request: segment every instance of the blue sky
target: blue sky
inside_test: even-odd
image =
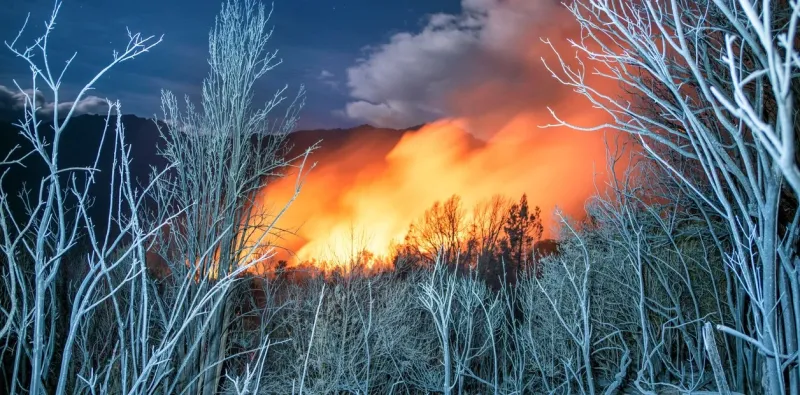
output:
[[[63,81],[66,92],[71,93],[109,60],[113,49],[122,47],[127,43],[126,26],[145,35],[164,35],[164,41],[150,52],[116,67],[96,85],[95,95],[122,100],[125,112],[148,116],[158,111],[160,88],[171,89],[178,95],[189,94],[195,96],[206,73],[207,35],[221,6],[221,0],[63,0],[50,46],[52,65],[60,65],[76,50],[78,55]],[[336,127],[354,125],[363,121],[342,116],[341,111],[349,99],[346,70],[365,56],[365,48],[386,42],[398,32],[419,30],[426,22],[426,16],[435,13],[458,13],[461,7],[459,0],[276,0],[272,23],[276,29],[270,45],[278,51],[284,63],[265,77],[258,92],[265,98],[276,88],[285,84],[295,89],[303,83],[308,89],[307,106],[302,115],[302,127]],[[54,0],[8,0],[0,17],[0,41],[10,41],[15,36],[27,13],[32,13],[22,43],[27,43],[42,32],[43,21],[48,18],[53,7]],[[3,46],[0,50],[0,84],[13,89],[13,78],[29,86],[29,74],[26,66]]]

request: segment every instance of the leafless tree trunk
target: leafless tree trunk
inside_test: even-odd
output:
[[[263,54],[268,35],[265,9],[252,0],[227,1],[210,38],[211,73],[203,85],[203,113],[191,107],[182,115],[172,94],[164,93],[163,155],[170,165],[154,173],[150,183],[138,189],[130,175],[129,147],[125,145],[119,103],[109,103],[104,139],[115,139],[113,168],[98,169],[100,153],[84,168],[65,168],[58,159],[63,136],[79,102],[97,79],[118,63],[133,58],[155,46],[161,39],[129,33],[130,43],[81,90],[73,102],[65,101],[58,95],[62,72],[50,69],[46,46],[60,6],[57,2],[44,35],[31,46],[19,50],[17,38],[6,46],[32,68],[32,90],[19,89],[26,99],[25,118],[18,123],[20,133],[32,146],[27,152],[18,147],[0,163],[5,168],[2,177],[31,160],[41,160],[49,170],[32,195],[22,195],[29,210],[24,221],[14,216],[5,190],[0,196],[0,228],[2,232],[2,323],[0,331],[4,355],[11,346],[15,356],[10,393],[114,393],[147,394],[183,391],[210,394],[218,392],[224,380],[236,394],[257,393],[271,341],[269,333],[251,334],[247,351],[233,354],[231,344],[237,313],[230,296],[241,293],[244,275],[273,255],[268,236],[284,209],[269,214],[253,196],[272,178],[284,175],[286,169],[298,168],[295,197],[300,188],[308,151],[294,162],[283,157],[282,136],[294,126],[303,92],[277,122],[266,118],[283,100],[283,89],[262,109],[250,110],[253,82],[276,65],[274,53]],[[88,212],[96,175],[100,170],[111,172],[111,207],[105,219],[106,234],[100,234]],[[56,282],[70,266],[80,266],[81,260],[65,262],[79,251],[78,242],[87,244],[86,268],[71,291],[71,304],[56,303]],[[52,131],[42,130],[43,110],[37,107],[38,82],[42,81],[53,93]],[[167,278],[152,278],[145,254],[160,251],[171,265]],[[243,372],[223,368],[236,359],[243,360]],[[149,200],[155,201],[155,209],[145,206]],[[59,317],[68,325],[60,328]],[[112,237],[114,227],[120,235]]]
[[[263,108],[253,108],[252,99],[255,82],[279,64],[275,52],[266,51],[266,45],[271,35],[267,25],[271,13],[255,0],[231,0],[224,3],[216,24],[209,37],[209,62],[211,69],[203,84],[201,108],[196,110],[187,97],[184,113],[171,92],[162,93],[163,122],[161,155],[176,165],[174,171],[155,186],[159,214],[166,215],[177,207],[192,207],[174,223],[175,230],[157,241],[173,275],[182,278],[190,274],[200,281],[199,286],[188,289],[189,297],[202,296],[206,286],[257,261],[262,262],[273,255],[271,243],[277,219],[285,209],[274,212],[257,198],[259,192],[272,180],[293,167],[299,168],[297,193],[310,147],[300,158],[285,158],[284,136],[294,128],[298,110],[304,105],[302,88],[282,116],[271,120],[274,110],[284,102],[286,88],[279,90]],[[207,329],[193,333],[199,347],[187,349],[196,366],[183,365],[176,375],[190,381],[199,374],[192,391],[200,395],[210,395],[216,392],[224,375],[222,362],[229,353],[233,288],[218,295],[220,302],[207,312],[209,321]]]
[[[744,342],[757,353],[764,370],[764,391],[779,394],[799,382],[797,300],[797,201],[781,193],[785,182],[797,193],[795,101],[793,95],[798,65],[795,41],[800,5],[795,1],[706,0],[702,1],[675,0],[667,1],[585,0],[572,3],[569,7],[584,31],[581,40],[570,42],[597,75],[617,82],[632,96],[622,96],[587,85],[585,64],[574,67],[563,61],[554,76],[587,98],[613,118],[611,123],[587,128],[558,122],[581,130],[614,129],[635,136],[649,155],[678,178],[715,215],[727,221],[727,232],[733,241],[728,261],[742,295],[747,297],[751,309],[737,320],[754,320],[754,330],[742,326],[731,328],[719,323],[717,328]],[[683,168],[676,165],[676,155],[697,165]],[[779,223],[779,214],[784,210],[790,213],[785,223]],[[703,178],[698,178],[686,169],[699,169]],[[788,372],[789,383],[783,381]]]
[[[113,212],[109,213],[107,227],[117,226],[120,234],[115,238],[97,233],[87,213],[93,196],[92,190],[100,159],[100,151],[85,168],[65,168],[59,158],[63,140],[66,129],[80,102],[98,79],[119,63],[137,57],[159,43],[161,38],[146,37],[128,32],[129,43],[123,52],[114,52],[113,60],[88,82],[71,102],[61,97],[59,90],[64,73],[74,57],[60,70],[53,69],[48,58],[48,44],[61,4],[57,2],[45,27],[45,33],[32,45],[20,48],[18,41],[27,25],[27,18],[17,37],[5,46],[32,69],[31,87],[25,90],[15,81],[20,92],[25,98],[24,117],[16,125],[31,148],[17,147],[8,154],[0,164],[3,168],[0,184],[11,170],[20,171],[31,160],[41,161],[47,169],[46,174],[34,188],[19,195],[27,209],[27,218],[19,219],[12,211],[7,190],[0,194],[0,226],[2,230],[3,274],[3,296],[10,307],[2,310],[3,322],[0,331],[5,350],[13,345],[15,358],[10,393],[64,394],[70,386],[79,385],[71,375],[78,364],[73,359],[75,349],[82,340],[81,321],[92,316],[103,302],[113,297],[120,287],[130,284],[142,274],[143,241],[150,233],[139,223],[136,213],[142,205],[141,199],[132,186],[128,169],[129,159],[121,123],[119,102],[107,102],[108,108],[105,138],[113,139],[114,169],[104,169],[112,173]],[[65,262],[68,256],[79,242],[89,239],[92,249],[87,255],[88,271],[77,285],[77,292],[70,311],[59,311],[56,301],[56,280],[63,275],[66,265],[76,265],[80,262]],[[40,84],[53,94],[53,107],[50,113],[39,107]],[[124,274],[121,284],[107,292],[103,292],[106,281],[112,272],[121,270]],[[69,326],[61,331],[56,325],[57,316],[68,315]],[[30,363],[29,377],[24,377],[22,367]],[[41,124],[51,121],[52,130],[46,130]],[[122,244],[129,236],[128,245]]]

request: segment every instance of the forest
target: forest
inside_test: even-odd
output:
[[[496,195],[472,205],[456,192],[430,206],[420,218],[409,218],[406,236],[378,257],[356,230],[326,258],[291,260],[282,241],[292,232],[280,223],[317,165],[313,155],[325,142],[296,145],[290,140],[305,102],[305,90],[279,89],[267,103],[254,103],[256,84],[281,62],[269,47],[272,9],[258,0],[225,0],[209,35],[208,72],[198,101],[161,91],[161,114],[155,118],[158,164],[147,168],[147,180],[137,175],[119,101],[109,101],[98,149],[79,166],[64,165],[64,147],[81,140],[67,127],[77,113],[77,104],[101,77],[123,62],[137,62],[163,39],[128,31],[129,42],[73,98],[58,97],[63,73],[48,62],[48,45],[61,5],[58,1],[41,37],[28,44],[20,36],[8,38],[4,49],[16,55],[16,67],[31,70],[31,86],[17,87],[25,105],[14,130],[20,143],[0,156],[0,392],[11,394],[478,394],[800,394],[800,170],[797,150],[800,1],[794,0],[572,0],[564,3],[582,32],[565,44],[542,40],[558,57],[543,64],[557,81],[607,115],[607,123],[576,126],[551,109],[548,127],[606,134],[606,175],[577,217],[556,209],[554,228],[532,195]],[[267,202],[260,193],[279,181],[291,187],[287,197]],[[55,98],[52,108],[41,108],[41,90]],[[41,178],[20,186],[15,177],[34,174]],[[608,81],[625,93],[607,93]]]

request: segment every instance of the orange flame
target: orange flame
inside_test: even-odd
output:
[[[411,223],[419,218],[437,201],[443,201],[454,194],[459,195],[467,209],[498,194],[517,199],[526,192],[532,205],[539,205],[545,214],[552,213],[556,205],[573,215],[579,214],[585,200],[594,190],[595,170],[604,170],[605,151],[601,135],[558,129],[539,129],[542,122],[533,114],[521,114],[516,116],[487,141],[483,142],[466,133],[470,125],[466,119],[451,119],[439,121],[414,132],[406,132],[386,154],[358,136],[340,149],[320,158],[319,167],[312,170],[299,196],[279,222],[283,228],[296,228],[296,235],[284,241],[284,246],[295,250],[298,261],[324,260],[333,261],[352,256],[354,250],[365,250],[375,255],[389,256],[393,244],[403,240]],[[294,179],[286,178],[270,186],[260,197],[264,201],[279,202],[288,199],[294,186]],[[545,231],[553,229],[554,222],[545,215]]]
[[[354,133],[350,140],[333,144],[323,139],[323,152],[311,155],[320,164],[309,175],[299,196],[279,222],[280,227],[295,230],[295,235],[280,241],[281,246],[293,251],[300,262],[318,260],[335,261],[363,250],[375,255],[390,255],[394,243],[402,241],[412,223],[437,201],[444,201],[454,194],[460,196],[466,211],[498,194],[517,200],[526,192],[530,204],[541,207],[546,236],[552,236],[556,226],[552,213],[557,206],[571,216],[582,217],[584,201],[606,178],[606,148],[603,134],[580,132],[563,128],[541,129],[541,125],[552,123],[554,118],[542,107],[553,107],[560,118],[577,125],[597,125],[607,119],[579,96],[554,80],[542,63],[543,55],[549,65],[559,69],[551,48],[540,41],[539,37],[550,36],[554,42],[564,44],[566,37],[579,37],[579,30],[566,11],[542,2],[535,5],[545,11],[529,13],[537,23],[517,23],[519,30],[509,37],[505,24],[491,25],[492,33],[502,33],[496,43],[520,49],[516,51],[499,51],[514,59],[475,59],[475,70],[491,70],[454,88],[447,96],[444,108],[458,117],[436,121],[417,131],[392,134],[385,131]],[[290,177],[272,184],[259,197],[261,204],[276,204],[289,200],[296,181]],[[590,85],[604,88],[607,93],[620,91],[614,81],[589,73],[584,76]],[[520,0],[506,4],[525,6],[534,4]],[[574,66],[576,60],[563,58]],[[497,73],[508,73],[503,79]]]

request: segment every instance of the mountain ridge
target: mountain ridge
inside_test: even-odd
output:
[[[295,157],[317,142],[322,142],[312,155],[312,160],[316,162],[335,160],[337,156],[354,154],[360,150],[368,150],[371,154],[386,156],[407,133],[412,133],[425,126],[421,125],[403,129],[378,128],[367,124],[349,128],[300,130],[288,133],[287,140],[289,147],[288,157]],[[106,119],[105,115],[82,114],[72,117],[62,136],[59,159],[61,167],[83,167],[92,165],[100,145]],[[152,120],[127,113],[121,120],[125,128],[125,141],[130,147],[131,177],[142,184],[149,179],[151,167],[163,168],[168,163],[158,155],[157,146],[161,140],[156,123]],[[40,179],[47,173],[47,169],[39,158],[33,157],[26,160],[24,169],[17,168],[5,175],[2,181],[2,190],[8,192],[11,206],[17,213],[25,207],[15,195],[25,187],[38,187]],[[110,172],[102,170],[110,168],[113,161],[113,149],[114,139],[107,136],[101,151],[99,163],[100,172],[97,176],[93,187],[95,196],[107,196],[110,192]],[[4,159],[16,145],[28,150],[30,143],[19,132],[19,127],[7,118],[0,121],[0,154]],[[108,202],[98,201],[90,211],[98,214],[109,208]],[[42,123],[38,129],[46,134],[51,130],[48,123]]]

